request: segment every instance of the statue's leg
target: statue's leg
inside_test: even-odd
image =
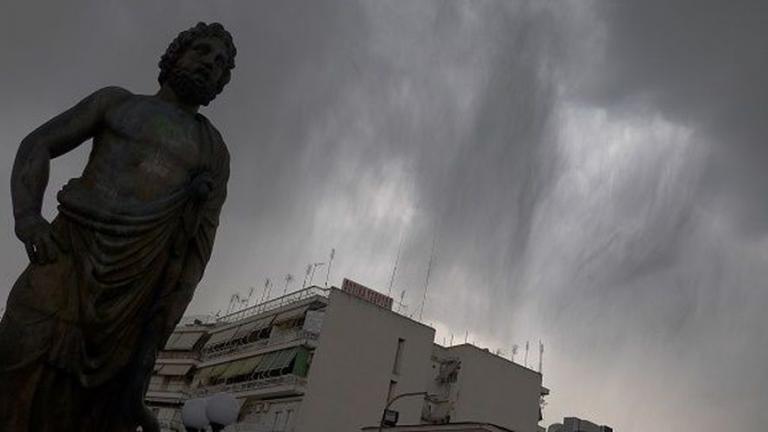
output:
[[[32,431],[32,417],[34,410],[33,398],[37,383],[40,377],[41,365],[37,363],[12,371],[0,372],[0,431],[18,431],[23,432]]]

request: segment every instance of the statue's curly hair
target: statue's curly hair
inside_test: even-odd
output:
[[[228,56],[225,70],[217,86],[217,94],[221,92],[226,84],[231,80],[231,71],[235,66],[236,49],[231,34],[219,23],[214,23],[208,24],[201,22],[191,28],[182,32],[172,41],[159,61],[160,73],[158,77],[158,81],[161,85],[165,82],[178,59],[193,42],[198,39],[204,37],[213,37],[218,38],[225,43]]]

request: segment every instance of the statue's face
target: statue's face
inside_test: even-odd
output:
[[[216,37],[204,37],[195,40],[177,60],[168,77],[168,83],[174,90],[180,98],[190,103],[206,105],[215,98],[220,89],[219,84],[226,71],[228,56],[225,43]]]
[[[176,68],[187,72],[198,83],[205,86],[218,84],[226,68],[228,54],[224,42],[218,38],[212,37],[204,37],[194,41],[184,53],[176,62]]]

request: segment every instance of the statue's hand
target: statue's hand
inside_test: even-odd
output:
[[[57,239],[56,235],[50,223],[41,216],[38,215],[17,220],[15,230],[17,236],[25,246],[29,258],[31,262],[39,264],[48,264],[56,261],[58,253],[63,249],[63,243]]]
[[[205,172],[196,175],[192,180],[191,187],[193,192],[196,199],[200,201],[206,201],[210,196],[213,190],[214,184],[213,179],[209,173]]]

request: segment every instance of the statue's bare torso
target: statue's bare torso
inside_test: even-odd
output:
[[[192,114],[156,97],[124,94],[118,102],[113,102],[104,114],[101,128],[94,135],[92,151],[80,181],[81,185],[92,189],[107,200],[134,201],[145,202],[164,197],[188,183],[201,164],[201,146],[199,121]]]

